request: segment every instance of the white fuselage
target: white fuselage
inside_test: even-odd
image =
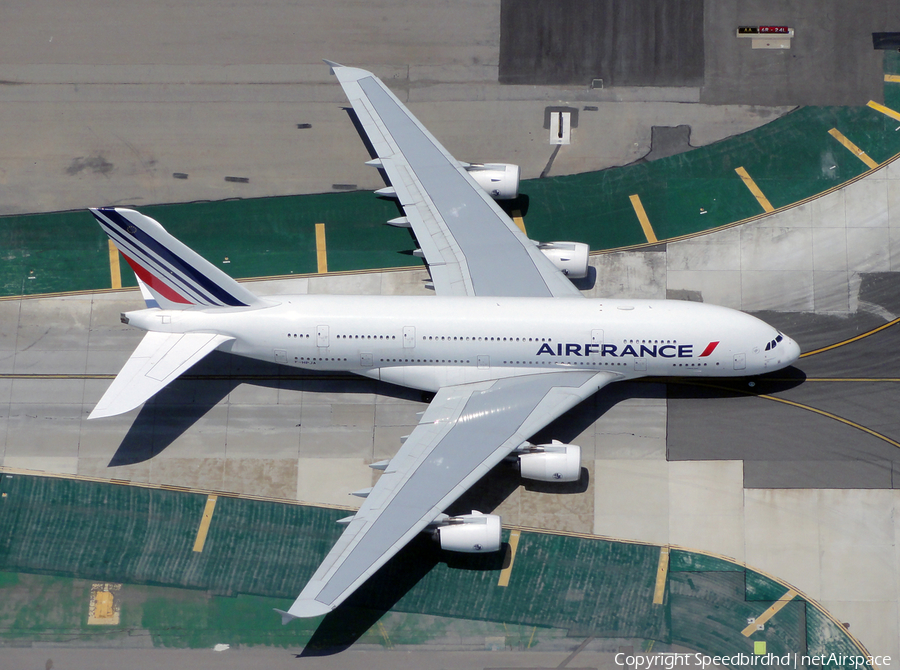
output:
[[[787,367],[799,357],[799,345],[763,321],[739,311],[705,304],[670,300],[621,300],[482,297],[300,295],[266,297],[267,306],[243,309],[196,308],[183,310],[150,309],[127,313],[129,323],[145,330],[172,332],[212,332],[235,338],[220,349],[245,357],[323,371],[347,371],[421,390],[435,391],[444,386],[562,369],[612,371],[624,379],[648,376],[690,376],[721,377],[754,375]]]

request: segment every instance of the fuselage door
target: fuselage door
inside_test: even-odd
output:
[[[275,349],[274,352],[274,357],[275,363],[282,364],[287,364],[287,354],[285,350]]]
[[[591,355],[595,355],[599,356],[601,352],[603,341],[604,343],[604,331],[601,329],[593,329],[591,332],[591,343],[597,346],[590,348]]]
[[[634,358],[634,370],[636,371],[643,372],[647,371],[647,363],[646,358]]]
[[[739,353],[734,355],[733,360],[733,364],[734,370],[742,370],[746,369],[746,358],[745,353]]]
[[[329,328],[326,324],[317,326],[316,335],[317,347],[321,348],[325,348],[329,347]]]
[[[402,334],[403,348],[414,348],[416,338],[415,327],[409,326],[403,328]]]
[[[477,365],[478,369],[490,369],[490,355],[477,355]]]
[[[360,363],[361,367],[373,367],[373,353],[360,353]]]

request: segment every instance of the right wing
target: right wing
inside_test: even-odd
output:
[[[567,371],[543,373],[444,388],[438,392],[416,427],[393,458],[335,545],[287,612],[281,612],[284,624],[293,618],[319,616],[334,609],[414,537],[431,523],[454,501],[492,468],[539,430],[619,376],[611,372]]]
[[[327,61],[341,84],[378,158],[373,164],[385,171],[421,247],[438,295],[522,296],[527,297],[582,297],[581,293],[517,226],[456,160],[381,81],[370,72]]]
[[[206,333],[169,333],[150,331],[145,336],[91,413],[88,418],[93,419],[117,415],[131,410],[147,400],[220,345],[235,338],[223,335]]]

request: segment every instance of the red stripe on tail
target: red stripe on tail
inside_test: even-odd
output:
[[[192,302],[179,294],[166,284],[159,280],[127,255],[122,253],[123,256],[136,275],[149,287],[171,302],[182,304],[193,304]]]

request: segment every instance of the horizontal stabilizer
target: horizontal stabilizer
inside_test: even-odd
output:
[[[93,419],[117,415],[131,410],[142,404],[208,354],[224,343],[234,339],[229,336],[207,333],[176,333],[148,332],[103,396],[88,418]]]

